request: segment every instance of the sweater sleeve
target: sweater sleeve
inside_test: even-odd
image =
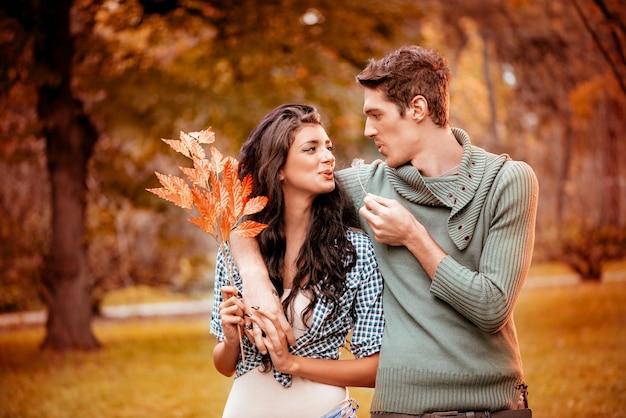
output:
[[[478,271],[472,271],[455,260],[449,255],[443,259],[437,269],[430,289],[431,293],[449,304],[483,331],[492,333],[500,330],[510,318],[530,267],[534,242],[536,213],[538,200],[538,184],[534,171],[524,162],[513,162],[502,167],[502,171],[492,186],[493,192],[486,203],[491,220],[480,257]]]

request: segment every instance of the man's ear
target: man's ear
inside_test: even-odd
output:
[[[418,95],[411,100],[409,108],[411,113],[411,117],[417,122],[421,122],[424,118],[428,116],[429,111],[428,107],[428,103],[424,96]]]

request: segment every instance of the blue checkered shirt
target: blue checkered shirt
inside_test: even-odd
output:
[[[304,357],[326,359],[339,359],[339,347],[345,346],[348,333],[352,328],[352,336],[350,340],[349,349],[356,358],[366,357],[379,352],[383,335],[384,321],[382,305],[383,280],[376,261],[371,241],[365,233],[347,230],[347,237],[355,247],[357,256],[356,264],[346,276],[346,288],[339,300],[340,308],[338,316],[335,320],[329,322],[328,317],[332,310],[332,305],[318,300],[315,306],[310,327],[304,334],[296,340],[296,345],[289,348],[292,354]],[[219,305],[223,302],[221,287],[230,283],[224,257],[218,251],[214,292],[214,303],[212,308],[211,331],[222,342],[224,338],[219,312]],[[244,355],[246,359],[245,366],[241,360],[237,363],[236,378],[262,365],[262,357],[255,345],[243,336]],[[273,373],[276,380],[285,387],[291,387],[291,375],[282,373],[274,369]],[[242,292],[242,285],[239,273],[233,261],[233,278],[236,287]],[[231,260],[227,247],[227,257]]]

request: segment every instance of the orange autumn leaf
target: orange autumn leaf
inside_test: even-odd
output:
[[[267,225],[253,221],[247,220],[238,225],[232,232],[240,236],[245,237],[254,237],[257,235],[267,227]]]
[[[205,189],[195,187],[192,191],[193,200],[195,205],[199,212],[201,217],[206,219],[211,222],[215,225],[219,214],[219,208],[216,207],[216,199],[210,192]],[[212,227],[213,231],[215,231],[215,227]]]
[[[268,198],[264,196],[257,196],[250,199],[246,202],[242,215],[244,216],[254,214],[260,212],[266,205],[268,201]]]
[[[220,229],[221,239],[225,242],[229,241],[229,236],[230,232],[233,227],[234,223],[232,219],[232,212],[230,211],[230,207],[227,206],[222,208],[220,223]]]
[[[214,229],[214,223],[210,220],[206,218],[200,218],[189,218],[188,221],[196,225],[202,229],[204,231],[212,235],[215,235],[216,231]]]
[[[202,159],[206,158],[206,154],[204,149],[195,137],[191,135],[181,131],[180,134],[180,140],[189,151],[191,158],[195,158]]]
[[[238,162],[233,162],[234,159],[230,159],[225,162],[224,167],[223,182],[225,190],[229,190],[228,203],[234,217],[240,217],[243,212],[243,207],[242,184],[238,177],[237,168],[238,170]]]
[[[208,129],[196,132],[190,132],[189,135],[197,140],[198,143],[203,144],[209,144],[214,142],[215,140],[215,135],[210,126]]]
[[[242,195],[244,199],[245,201],[250,194],[251,194],[253,185],[253,181],[251,174],[247,174],[244,178],[242,182]]]
[[[210,146],[210,151],[211,157],[209,161],[216,173],[221,173],[223,172],[223,168],[224,162],[223,155],[218,149],[213,146]]]
[[[168,175],[156,172],[155,173],[163,188],[156,188],[146,189],[150,192],[180,207],[187,209],[192,209],[193,201],[190,188],[184,180],[174,175]]]
[[[162,138],[162,141],[169,145],[169,146],[177,152],[189,158],[191,158],[190,150],[188,149],[184,143],[178,140],[175,140]]]

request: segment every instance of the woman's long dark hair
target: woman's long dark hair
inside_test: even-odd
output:
[[[253,178],[253,196],[262,195],[268,197],[268,203],[264,210],[251,217],[255,220],[269,225],[257,238],[261,253],[267,265],[270,278],[281,297],[284,292],[282,270],[286,249],[286,241],[283,228],[284,208],[284,198],[279,173],[285,164],[288,152],[298,130],[305,124],[322,125],[320,116],[313,106],[291,104],[280,106],[266,115],[253,130],[241,149],[239,171],[240,178],[250,173]],[[335,189],[330,193],[319,195],[314,199],[311,218],[305,240],[300,250],[296,263],[297,270],[291,292],[283,303],[287,317],[293,322],[293,301],[298,292],[307,291],[313,299],[301,315],[305,325],[312,314],[315,303],[320,299],[334,306],[330,318],[335,318],[338,313],[338,301],[345,288],[346,273],[356,264],[356,251],[346,234],[346,227],[359,227],[356,211],[349,197],[339,182],[335,182]]]

